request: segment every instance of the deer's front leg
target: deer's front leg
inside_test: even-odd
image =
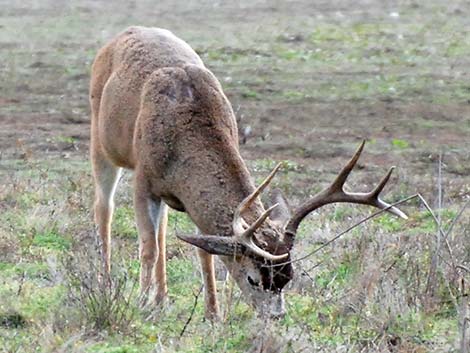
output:
[[[217,301],[216,284],[215,276],[214,259],[213,257],[214,256],[199,248],[197,250],[201,265],[202,274],[204,285],[205,309],[205,317],[210,320],[217,320],[219,317],[219,310]]]
[[[135,187],[134,203],[139,237],[140,273],[140,278],[141,294],[145,297],[154,296],[150,300],[159,301],[165,298],[166,292],[165,254],[164,239],[164,234],[158,234],[159,240],[157,243],[157,232],[162,221],[162,216],[166,216],[166,211],[161,212],[166,209],[166,205],[159,199],[152,199],[147,191],[142,186],[137,180]],[[161,225],[166,225],[166,218]],[[163,248],[159,250],[159,242]],[[156,292],[152,291],[156,288]]]
[[[159,253],[157,261],[157,265],[155,271],[155,276],[154,276],[156,292],[155,293],[155,300],[158,304],[164,301],[167,295],[167,288],[166,265],[166,234],[168,219],[168,206],[161,200],[159,214],[158,240],[158,251]]]
[[[94,179],[95,191],[94,216],[101,244],[101,251],[103,259],[104,271],[105,276],[109,278],[111,267],[111,224],[114,207],[114,195],[121,171],[121,168],[114,167],[92,144],[92,151],[91,153]]]

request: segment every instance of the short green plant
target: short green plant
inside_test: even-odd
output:
[[[64,236],[59,234],[56,230],[52,229],[52,230],[35,234],[32,243],[32,245],[52,250],[66,250],[70,248],[72,242],[68,238]]]
[[[409,148],[410,145],[408,141],[401,139],[393,139],[391,143],[394,148],[401,149],[401,150]]]

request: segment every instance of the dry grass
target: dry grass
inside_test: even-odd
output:
[[[139,284],[135,274],[130,273],[125,265],[118,262],[113,265],[113,271],[110,279],[106,275],[103,267],[96,237],[87,234],[79,240],[71,250],[63,255],[64,284],[67,288],[66,303],[79,313],[78,321],[83,328],[96,332],[108,330],[125,335],[132,333],[135,329],[133,323],[138,315],[138,292]],[[120,258],[120,254],[115,254],[115,258]]]
[[[103,1],[70,1],[59,5],[52,1],[3,3],[0,27],[0,91],[0,297],[0,352],[99,352],[106,353],[169,352],[465,352],[459,343],[464,335],[470,278],[470,209],[460,212],[469,196],[468,83],[466,77],[470,50],[467,1],[386,2],[376,1],[289,2],[243,1],[239,2],[187,1],[118,1],[112,5]],[[90,170],[87,160],[89,111],[87,99],[89,68],[97,48],[129,24],[155,25],[169,28],[194,46],[222,83],[236,111],[246,138],[241,150],[257,180],[279,160],[287,160],[275,183],[295,204],[327,184],[361,138],[369,138],[367,150],[350,181],[351,189],[367,190],[390,164],[400,165],[386,200],[396,200],[419,191],[427,198],[440,225],[423,205],[415,199],[404,207],[410,218],[406,223],[384,215],[359,227],[295,265],[296,277],[287,290],[288,316],[279,322],[256,317],[218,262],[219,295],[224,319],[215,325],[204,320],[199,266],[193,250],[173,237],[177,229],[187,232],[195,228],[186,216],[171,212],[168,242],[169,302],[154,312],[138,307],[136,288],[139,269],[129,173],[120,184],[113,233],[113,276],[110,285],[102,279],[91,214],[92,190]],[[335,205],[315,213],[303,225],[296,244],[296,257],[305,256],[369,213],[364,208]]]
[[[0,298],[1,336],[4,352],[28,352],[33,347],[40,347],[41,351],[90,352],[184,351],[311,352],[418,352],[427,351],[444,352],[457,351],[460,334],[458,320],[463,292],[461,286],[462,280],[469,284],[470,274],[461,269],[469,266],[470,218],[467,210],[452,206],[440,210],[441,229],[446,235],[437,262],[434,291],[429,292],[427,282],[437,242],[435,220],[426,208],[411,204],[406,209],[411,218],[406,224],[385,214],[360,226],[310,257],[295,264],[297,276],[287,290],[288,316],[279,322],[271,322],[255,317],[232,282],[219,281],[219,296],[224,314],[223,322],[212,324],[204,321],[202,298],[197,299],[194,313],[189,313],[201,285],[196,256],[190,247],[180,243],[173,236],[175,229],[192,229],[187,218],[172,213],[170,224],[169,257],[170,300],[167,305],[151,313],[138,307],[137,292],[138,267],[136,232],[123,227],[132,223],[132,212],[118,212],[119,226],[114,236],[113,279],[111,283],[104,282],[89,211],[90,195],[77,185],[89,183],[89,172],[77,165],[76,173],[65,179],[61,175],[69,165],[40,167],[32,162],[24,162],[9,178],[10,184],[2,186],[2,245]],[[294,257],[300,257],[319,247],[333,236],[363,217],[364,209],[339,205],[329,207],[310,218],[302,227]],[[123,181],[124,192],[118,195],[117,205],[127,208],[131,203],[127,176]]]

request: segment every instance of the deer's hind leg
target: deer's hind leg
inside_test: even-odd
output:
[[[113,165],[99,150],[93,148],[92,142],[91,156],[95,190],[94,215],[101,242],[101,248],[105,273],[109,275],[111,267],[111,224],[114,208],[114,195],[122,169]]]

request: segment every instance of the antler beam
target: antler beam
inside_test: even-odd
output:
[[[394,167],[391,167],[379,183],[371,192],[365,193],[352,193],[344,191],[344,185],[349,175],[356,164],[361,154],[365,144],[365,139],[359,147],[354,155],[341,171],[331,185],[302,204],[295,210],[293,215],[288,223],[286,227],[286,234],[295,235],[299,225],[306,216],[315,210],[327,204],[341,202],[354,203],[368,205],[386,210],[395,215],[402,218],[407,219],[407,216],[403,212],[380,199],[379,195],[383,190],[393,171]]]

